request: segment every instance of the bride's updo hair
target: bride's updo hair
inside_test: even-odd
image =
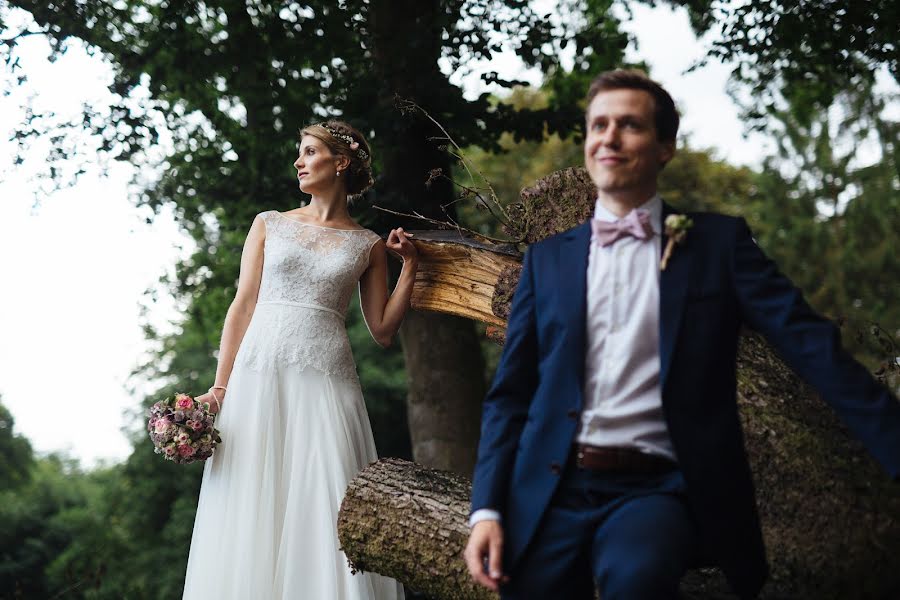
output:
[[[349,165],[341,175],[344,179],[348,195],[355,196],[360,195],[370,188],[374,183],[371,165],[371,152],[368,144],[363,136],[358,130],[347,123],[339,120],[329,120],[303,128],[300,132],[300,137],[310,135],[322,141],[330,150],[333,154],[346,156],[349,160]]]

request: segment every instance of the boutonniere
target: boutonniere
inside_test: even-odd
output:
[[[693,225],[693,221],[685,215],[670,214],[666,218],[664,223],[665,227],[665,233],[667,237],[667,242],[660,264],[660,269],[665,270],[674,249],[675,245],[683,242],[686,236],[688,231]]]

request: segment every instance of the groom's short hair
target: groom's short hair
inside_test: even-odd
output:
[[[655,125],[658,139],[665,142],[675,141],[679,126],[680,118],[671,95],[659,84],[650,78],[642,71],[635,69],[619,69],[603,72],[592,81],[587,96],[586,108],[598,93],[620,89],[634,89],[646,91],[653,97],[655,108]]]

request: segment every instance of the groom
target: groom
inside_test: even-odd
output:
[[[692,214],[666,262],[660,259],[672,236],[663,224],[674,211],[657,196],[657,175],[674,154],[679,118],[669,93],[638,71],[614,71],[601,74],[589,88],[584,160],[598,193],[593,220],[528,247],[511,309],[504,352],[485,405],[472,496],[471,536],[464,556],[473,579],[509,599],[592,599],[596,585],[603,600],[677,599],[679,581],[687,569],[698,564],[718,564],[740,597],[756,597],[768,573],[736,403],[736,346],[742,324],[759,331],[798,374],[811,383],[894,478],[900,477],[900,403],[841,348],[837,330],[811,310],[793,285],[757,247],[744,220],[713,214]]]

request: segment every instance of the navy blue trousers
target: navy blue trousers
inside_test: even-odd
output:
[[[501,588],[501,599],[506,600],[593,600],[595,585],[602,600],[661,600],[678,598],[679,579],[697,562],[699,543],[697,526],[687,506],[684,479],[678,470],[651,476],[601,473],[583,470],[570,465],[566,469],[556,493],[529,547],[510,573],[510,581]]]

